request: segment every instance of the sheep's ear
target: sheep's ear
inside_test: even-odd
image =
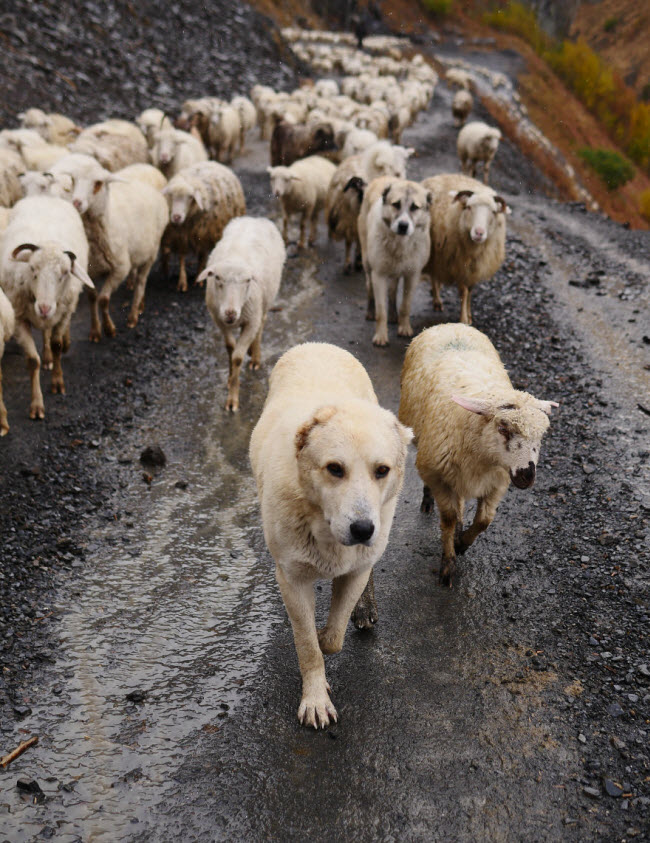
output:
[[[40,248],[38,245],[27,243],[18,246],[13,250],[11,256],[13,260],[24,262],[28,262],[34,252]]]
[[[417,154],[415,148],[410,147],[405,149],[406,157],[407,159]]]
[[[472,196],[474,192],[470,190],[453,191],[449,191],[449,196],[452,197],[453,201],[459,201],[463,207],[466,207],[468,199]]]
[[[504,198],[499,195],[495,195],[493,198],[498,207],[498,211],[507,215],[511,214],[512,210],[507,204]]]
[[[273,173],[274,167],[270,166],[267,166],[266,171],[270,176]]]
[[[324,424],[331,419],[333,415],[337,412],[337,408],[333,406],[324,406],[316,410],[312,418],[298,429],[295,438],[296,455],[299,456],[307,444],[310,435],[316,426]]]
[[[382,200],[383,204],[386,204],[388,194],[389,194],[392,185],[388,185],[384,190],[382,193]]]
[[[71,270],[73,275],[82,282],[83,285],[91,289],[95,289],[94,283],[90,277],[84,269],[76,262],[74,262]]]
[[[473,398],[469,398],[465,396],[457,395],[452,395],[451,400],[468,411],[491,418],[494,414],[494,408],[492,403],[485,399]]]
[[[202,286],[207,279],[215,274],[213,270],[209,267],[205,268],[196,278],[194,283]]]
[[[559,407],[559,403],[554,401],[550,401],[537,399],[537,407],[550,417],[552,408],[556,408]]]
[[[195,201],[197,205],[201,211],[205,210],[205,206],[201,192],[197,189],[192,194]]]
[[[106,183],[129,183],[129,180],[122,177],[116,174],[110,174],[105,180]]]

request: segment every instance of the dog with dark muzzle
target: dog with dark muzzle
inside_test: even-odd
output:
[[[378,346],[388,345],[387,322],[398,322],[398,336],[412,337],[414,333],[410,323],[411,300],[430,253],[430,220],[431,194],[417,182],[389,177],[382,177],[372,181],[365,192],[358,219],[359,238],[368,294],[368,306],[367,319],[376,319],[376,329],[372,342]],[[403,290],[399,313],[396,305],[397,289],[400,279],[403,279]]]
[[[252,433],[249,453],[260,499],[265,539],[276,564],[276,576],[292,626],[303,684],[298,716],[301,723],[318,728],[337,720],[325,675],[323,654],[340,652],[349,618],[367,584],[373,567],[385,550],[404,474],[407,448],[413,434],[392,413],[380,407],[365,369],[350,353],[327,343],[308,343],[294,347],[281,357],[271,375],[269,392],[261,417]],[[313,585],[317,579],[332,579],[332,598],[327,624],[318,632],[316,628]]]

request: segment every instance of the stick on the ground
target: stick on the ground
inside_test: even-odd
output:
[[[4,768],[23,753],[27,749],[38,742],[38,736],[34,736],[23,742],[11,752],[5,756],[0,761],[0,765]]]

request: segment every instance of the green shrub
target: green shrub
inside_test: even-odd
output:
[[[613,16],[606,19],[603,25],[603,28],[605,32],[609,33],[613,32],[616,28],[619,22],[619,17]]]
[[[594,169],[610,191],[618,188],[634,177],[635,170],[632,164],[620,154],[612,150],[585,147],[579,150],[578,154]]]
[[[516,1],[510,3],[504,8],[491,12],[486,13],[483,17],[483,21],[487,24],[519,36],[529,43],[538,54],[542,54],[546,50],[550,48],[552,43],[550,38],[541,28],[538,22],[534,11],[521,3]]]
[[[436,17],[442,18],[449,14],[452,8],[454,0],[421,0],[421,4],[425,9]]]
[[[639,204],[639,210],[642,216],[650,222],[650,189],[645,189],[641,194]]]

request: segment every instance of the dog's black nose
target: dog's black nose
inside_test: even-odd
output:
[[[355,543],[362,543],[367,541],[370,539],[374,532],[375,527],[372,521],[365,519],[351,523],[350,530],[351,535]]]
[[[397,229],[398,234],[403,235],[405,235],[408,231],[408,227],[409,229],[408,223],[404,221],[400,221],[398,224]]]

